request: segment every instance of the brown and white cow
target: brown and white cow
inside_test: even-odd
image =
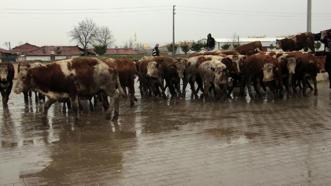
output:
[[[2,96],[2,100],[3,106],[5,109],[8,105],[9,96],[11,92],[13,84],[14,72],[14,68],[13,64],[9,63],[5,63],[4,62],[0,63],[0,91]]]
[[[277,46],[283,50],[284,51],[297,51],[303,49],[309,48],[311,51],[315,52],[314,41],[314,36],[311,32],[308,32],[304,33],[298,34],[287,38],[276,40]]]
[[[126,94],[126,88],[128,89],[130,100],[130,106],[134,106],[134,101],[138,99],[135,98],[135,91],[134,84],[137,72],[136,63],[128,59],[116,59],[108,58],[104,60],[104,62],[109,63],[114,63],[116,66],[119,76],[122,87]]]
[[[198,63],[198,71],[203,83],[204,95],[205,98],[210,98],[210,93],[209,95],[210,90],[214,90],[215,96],[218,96],[219,90],[223,87],[225,91],[228,82],[228,78],[226,70],[227,69],[225,64],[221,62],[225,58],[221,56],[206,56],[201,58],[207,59]]]
[[[60,61],[40,66],[31,67],[27,72],[20,71],[14,91],[18,94],[29,89],[37,91],[48,97],[48,99],[44,106],[44,114],[46,115],[49,108],[53,103],[59,100],[68,98],[72,101],[76,114],[76,118],[78,115],[79,101],[78,96],[87,97],[92,96],[99,92],[103,92],[110,97],[111,106],[107,108],[107,119],[111,119],[113,108],[115,109],[113,120],[117,120],[119,113],[119,99],[120,93],[124,93],[121,87],[118,74],[116,67],[112,67],[101,61],[96,58],[91,58],[86,57],[82,58],[78,58]]]
[[[254,87],[255,90],[258,96],[261,96],[260,90],[258,85],[268,85],[275,95],[276,91],[276,86],[281,87],[280,82],[279,68],[277,60],[269,55],[267,55],[264,53],[257,53],[246,58],[242,66],[242,70],[244,82],[241,90],[241,94],[243,94],[244,88],[246,85],[247,87],[250,95],[252,95],[251,88],[251,83],[253,83]]]
[[[180,95],[180,78],[178,74],[176,63],[176,60],[172,58],[168,57],[161,56],[157,56],[146,60],[149,61],[147,65],[147,76],[155,80],[159,83],[155,85],[157,86],[161,86],[163,97],[164,95],[165,90],[168,86],[171,96],[174,97]],[[163,81],[165,81],[167,85],[163,86],[163,85]]]
[[[24,62],[19,62],[18,65],[17,69],[17,73],[20,73],[21,71],[25,71],[27,72],[30,67],[33,66],[40,66],[44,64],[38,62],[30,63],[26,61],[22,61]],[[31,90],[27,90],[23,92],[24,98],[24,100],[25,104],[29,104],[29,100],[33,101],[32,100],[31,98],[32,96],[32,92]],[[35,103],[39,103],[41,101],[45,102],[45,96],[37,92],[34,92],[35,96]]]

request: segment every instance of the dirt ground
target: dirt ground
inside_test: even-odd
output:
[[[117,124],[107,121],[100,108],[93,112],[84,111],[79,120],[75,120],[71,113],[62,113],[60,104],[52,106],[46,119],[42,118],[41,105],[24,106],[23,95],[11,95],[8,111],[0,107],[0,185],[154,185],[283,185],[331,185],[331,93],[326,83],[319,83],[319,96],[297,97],[286,100],[254,100],[249,103],[240,99],[223,102],[208,102],[184,100],[138,99],[137,106],[130,108],[127,101],[121,103],[120,119]]]

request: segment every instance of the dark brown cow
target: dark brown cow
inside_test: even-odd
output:
[[[329,35],[331,35],[331,29],[327,29],[329,30],[324,30],[318,33],[314,34],[312,35],[314,35],[314,39],[315,41],[319,41],[323,43],[324,45],[324,52],[326,49],[327,44],[326,37]]]
[[[239,52],[240,54],[245,55],[251,55],[256,53],[260,51],[262,51],[262,43],[259,41],[255,41],[253,42],[252,42],[238,46],[235,50]]]
[[[115,59],[109,58],[104,60],[104,61],[108,63],[115,63],[118,71],[120,80],[122,87],[126,93],[126,88],[128,88],[128,91],[130,95],[130,105],[133,106],[134,106],[134,101],[136,100],[135,96],[135,92],[134,85],[135,79],[137,72],[136,63],[128,59]]]
[[[276,40],[277,46],[283,50],[284,51],[297,51],[303,49],[309,48],[311,51],[315,52],[314,41],[314,36],[311,32],[307,32],[305,33],[297,34],[297,35],[279,40]]]
[[[308,81],[310,78],[313,82],[314,88],[313,88],[315,97],[318,93],[317,82],[316,78],[318,73],[319,73],[320,69],[318,62],[315,56],[309,53],[303,53],[301,54],[296,56],[296,63],[294,79],[297,83],[297,84],[301,84],[303,86],[302,91],[302,92],[305,97],[306,93],[306,90],[307,86],[311,88],[309,83]]]
[[[5,109],[8,105],[9,96],[11,92],[13,84],[14,73],[14,69],[13,64],[9,63],[3,63],[0,63],[0,91],[2,96],[2,100],[3,106]]]
[[[120,93],[124,93],[121,87],[118,73],[115,67],[112,67],[101,61],[95,58],[89,58],[85,57],[83,58],[78,58],[60,61],[39,66],[32,67],[26,72],[21,71],[18,75],[17,82],[15,86],[15,92],[17,94],[29,89],[37,91],[48,97],[48,99],[44,106],[44,114],[46,115],[49,108],[53,103],[59,100],[70,98],[76,112],[76,118],[78,114],[79,101],[78,97],[89,97],[95,95],[96,93],[103,92],[110,97],[111,102],[111,106],[107,108],[107,119],[111,119],[113,105],[115,109],[113,120],[117,120],[119,113],[119,97]],[[119,90],[115,90],[117,86]]]

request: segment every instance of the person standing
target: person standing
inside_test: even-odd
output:
[[[160,44],[156,44],[152,51],[152,56],[160,56],[159,45]]]
[[[212,37],[210,33],[207,35],[207,42],[206,47],[208,51],[210,51],[214,50],[215,46],[216,43],[214,38]]]

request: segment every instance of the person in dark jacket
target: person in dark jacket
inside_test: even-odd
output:
[[[160,56],[159,48],[159,44],[156,44],[152,51],[152,56]]]
[[[208,51],[214,50],[215,46],[216,43],[214,38],[212,37],[210,33],[207,35],[207,42],[206,47]]]
[[[325,69],[327,73],[328,71],[329,81],[329,86],[331,90],[331,32],[329,32],[325,38],[323,42],[324,43],[325,43],[326,50],[326,54]]]

